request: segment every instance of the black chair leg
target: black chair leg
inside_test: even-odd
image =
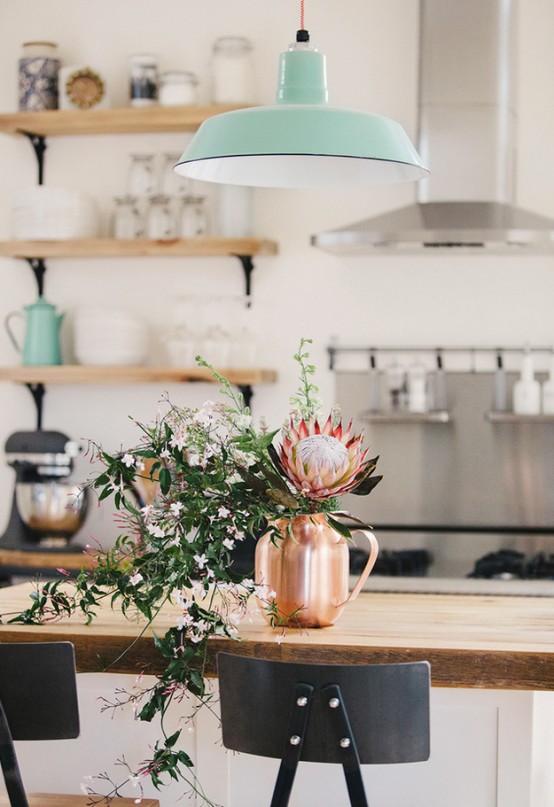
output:
[[[0,703],[0,763],[11,807],[29,807],[20,773],[14,746],[10,730],[8,725],[6,716],[1,701]]]
[[[282,759],[274,789],[270,807],[287,807],[288,805],[304,741],[314,687],[304,683],[298,683],[295,688],[289,721],[287,735],[283,752]]]
[[[336,740],[341,750],[342,764],[349,796],[351,807],[368,807],[365,791],[362,778],[358,751],[339,685],[333,684],[323,688],[322,692],[328,708],[327,714],[335,732]]]

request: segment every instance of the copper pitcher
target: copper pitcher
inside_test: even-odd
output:
[[[324,513],[296,515],[292,520],[283,518],[273,523],[279,530],[280,538],[270,529],[257,542],[255,554],[255,573],[256,583],[264,585],[275,594],[262,602],[266,616],[271,622],[271,615],[267,610],[267,605],[271,604],[276,624],[292,627],[323,627],[332,625],[341,614],[346,604],[356,598],[375,563],[378,553],[378,545],[375,536],[369,530],[359,529],[354,532],[364,535],[370,545],[369,558],[354,589],[349,594],[349,554],[347,540],[329,524]]]

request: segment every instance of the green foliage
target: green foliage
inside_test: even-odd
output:
[[[89,483],[101,501],[112,497],[123,529],[112,550],[94,552],[95,564],[81,572],[74,582],[64,579],[38,584],[26,611],[11,618],[12,622],[41,623],[79,612],[90,623],[104,602],[130,616],[142,615],[144,631],[167,602],[175,605],[176,621],[163,635],[154,635],[155,648],[164,662],[164,670],[151,687],[120,695],[102,708],[116,708],[131,702],[144,722],[161,716],[163,736],[138,771],[128,771],[128,781],[135,785],[138,776],[149,775],[156,788],[169,780],[183,779],[199,797],[198,804],[212,804],[196,782],[190,757],[179,747],[179,731],[166,736],[162,720],[172,702],[190,698],[194,709],[209,704],[212,696],[204,684],[208,642],[214,637],[238,638],[237,626],[253,593],[266,605],[271,622],[276,628],[292,615],[282,615],[267,588],[236,576],[232,566],[232,550],[244,539],[271,529],[273,541],[280,540],[274,521],[283,518],[290,522],[298,513],[325,511],[329,521],[342,535],[349,536],[349,530],[332,516],[339,504],[332,491],[314,501],[306,490],[299,490],[292,484],[273,444],[277,431],[254,428],[249,410],[227,380],[198,356],[197,363],[209,369],[221,385],[224,403],[207,402],[199,409],[174,406],[167,400],[167,411],[151,424],[136,423],[141,437],[136,447],[112,454],[92,444],[92,456],[103,464],[102,471]],[[300,388],[291,399],[291,418],[314,419],[318,414],[320,403],[306,346],[311,341],[303,339],[295,358],[300,367]],[[356,493],[367,493],[381,477],[370,477],[376,466],[376,459],[355,467]],[[144,491],[144,483],[153,483],[158,493],[151,502],[137,501],[137,492]],[[120,794],[121,787],[104,774],[96,777],[111,784],[109,798]]]

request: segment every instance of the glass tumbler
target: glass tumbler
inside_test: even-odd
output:
[[[155,185],[154,154],[131,154],[131,162],[129,170],[127,191],[129,196],[141,199],[152,196],[156,190]]]
[[[206,207],[205,198],[188,196],[182,199],[181,206],[178,217],[178,235],[182,238],[206,237],[208,233],[208,217]]]
[[[132,239],[141,236],[143,232],[142,220],[137,206],[137,202],[136,198],[129,196],[115,198],[115,208],[113,220],[113,234],[116,239]]]
[[[146,216],[146,237],[152,239],[166,239],[175,237],[174,217],[171,209],[170,198],[164,195],[156,195],[151,198],[149,204]]]

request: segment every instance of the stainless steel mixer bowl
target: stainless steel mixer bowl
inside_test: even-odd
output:
[[[19,514],[24,523],[32,530],[37,533],[37,539],[40,543],[50,538],[59,538],[67,542],[71,536],[75,534],[83,523],[86,514],[88,499],[88,490],[82,489],[77,485],[56,480],[40,482],[16,482],[16,502]]]

